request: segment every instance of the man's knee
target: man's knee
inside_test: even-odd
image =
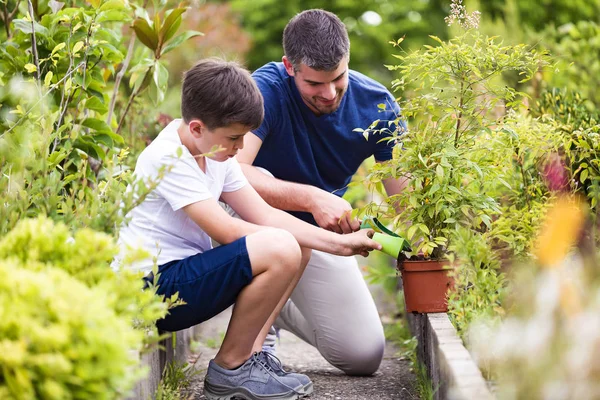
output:
[[[381,325],[377,326],[371,326],[370,329],[358,329],[354,332],[348,334],[333,343],[330,343],[331,347],[327,348],[328,344],[318,340],[319,350],[332,365],[338,368],[348,375],[359,376],[366,376],[371,375],[376,372],[382,362],[385,346],[385,338]]]
[[[343,361],[336,366],[348,375],[357,376],[368,376],[374,374],[378,369],[382,361],[385,347],[385,342],[382,337],[381,339],[369,340],[365,340],[360,344],[351,348],[347,348]]]

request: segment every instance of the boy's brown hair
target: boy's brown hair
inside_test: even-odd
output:
[[[250,130],[258,128],[261,124],[264,116],[263,97],[248,71],[235,62],[229,62],[213,58],[202,60],[184,74],[182,89],[181,111],[184,122],[188,123],[193,119],[199,119],[211,130],[236,124],[247,126]]]

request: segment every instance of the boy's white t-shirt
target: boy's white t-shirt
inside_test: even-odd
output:
[[[236,159],[231,158],[221,163],[206,157],[206,172],[202,171],[189,151],[181,142],[177,130],[182,122],[179,118],[170,123],[140,155],[136,163],[135,172],[136,179],[155,179],[163,165],[173,166],[165,174],[156,188],[145,198],[143,202],[128,213],[127,217],[128,223],[122,226],[119,232],[119,244],[121,248],[120,261],[128,249],[142,249],[149,253],[150,257],[131,266],[146,273],[151,271],[156,256],[158,265],[188,257],[212,249],[211,238],[181,209],[190,204],[212,198],[219,200],[222,192],[232,192],[240,189],[248,183]]]

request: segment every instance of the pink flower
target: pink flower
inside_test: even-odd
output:
[[[548,187],[551,191],[564,192],[568,190],[569,180],[568,172],[564,162],[560,155],[553,153],[549,157],[547,162],[544,167],[543,174],[545,180]]]
[[[167,126],[173,119],[170,115],[162,113],[160,113],[157,118],[157,123],[163,128]]]

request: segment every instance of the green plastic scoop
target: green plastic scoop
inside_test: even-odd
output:
[[[371,228],[376,232],[372,239],[383,245],[382,251],[396,259],[401,251],[412,251],[410,244],[406,239],[386,228],[376,217],[366,217],[361,224],[361,228]]]

